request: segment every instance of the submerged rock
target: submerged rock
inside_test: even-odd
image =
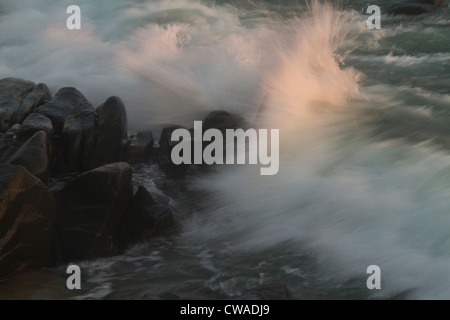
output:
[[[52,228],[56,204],[53,196],[46,186],[23,167],[4,164],[0,164],[0,234],[1,238],[0,245],[0,279],[12,273],[49,266],[51,262],[51,246]]]
[[[388,14],[394,15],[398,15],[402,14],[407,15],[416,15],[430,12],[436,8],[443,5],[443,0],[409,0],[411,1],[399,2],[401,3],[392,4],[388,9]]]
[[[187,169],[189,165],[185,164],[181,164],[177,165],[173,163],[171,158],[171,154],[173,147],[179,142],[175,141],[171,141],[171,137],[174,130],[184,127],[176,125],[171,125],[163,128],[161,134],[159,142],[159,147],[158,162],[159,166],[163,169],[168,176],[172,178],[181,178],[185,177]]]
[[[112,255],[116,252],[112,238],[123,215],[128,208],[132,197],[131,168],[127,163],[114,163],[80,174],[56,192],[57,202],[56,231],[58,242],[56,246],[60,254],[59,259],[65,262],[81,260],[95,257]]]
[[[241,128],[245,129],[249,124],[241,117],[222,110],[218,110],[210,113],[206,116],[203,122],[203,132],[211,128],[219,129],[220,131],[224,133],[226,129],[236,129]]]
[[[239,129],[247,130],[249,128],[249,124],[245,120],[245,119],[237,115],[233,114],[227,112],[222,110],[218,110],[210,113],[206,116],[203,122],[203,131],[210,129],[217,129],[221,132],[224,137],[226,137],[226,129],[232,129],[234,130]],[[226,162],[227,155],[226,154],[226,139],[224,138],[223,141],[223,161]],[[203,151],[209,143],[210,142],[203,142]],[[237,155],[236,146],[235,148],[234,154]]]
[[[411,2],[415,2],[426,3],[430,4],[436,7],[439,7],[444,5],[444,0],[411,0]]]
[[[134,164],[146,162],[150,159],[153,154],[154,139],[151,130],[144,130],[142,131],[138,131],[135,136],[131,136],[127,143],[125,147],[124,156],[124,160],[130,164]]]
[[[173,221],[172,213],[169,207],[157,204],[148,191],[143,186],[139,186],[138,190],[132,200],[130,208],[127,211],[123,216],[115,236],[115,243],[119,249],[125,249],[130,246],[148,239],[152,237],[163,233],[172,225]]]
[[[163,128],[159,142],[159,148],[158,163],[160,166],[170,178],[184,178],[191,166],[183,163],[178,165],[174,164],[171,158],[171,153],[174,146],[180,142],[176,141],[171,141],[171,137],[174,130],[184,127],[174,125]],[[248,129],[249,125],[242,117],[221,110],[210,112],[202,122],[202,134],[209,129],[218,129],[225,138],[227,129]],[[195,129],[189,129],[191,140],[191,159],[190,163],[194,165],[195,135]],[[202,151],[211,143],[203,141],[199,143],[202,145]],[[226,143],[226,139],[223,140],[224,151],[223,155],[226,159],[225,149]],[[207,167],[207,165],[203,165],[203,169]]]

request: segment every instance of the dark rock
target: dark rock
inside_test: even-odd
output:
[[[50,154],[49,153],[49,143],[47,134],[43,131],[38,131],[17,150],[11,157],[7,162],[8,163],[14,165],[22,165],[32,174],[46,182],[48,177],[49,161]]]
[[[186,193],[185,186],[186,185],[182,182],[184,181],[179,181],[170,177],[166,178],[161,178],[153,180],[154,183],[157,188],[162,191],[168,196],[172,198],[178,198],[183,196],[183,193]]]
[[[51,265],[51,243],[52,227],[56,205],[54,198],[46,186],[23,167],[0,164],[0,278],[13,273]]]
[[[139,131],[136,136],[131,136],[127,143],[125,153],[124,160],[130,164],[134,164],[146,162],[151,158],[153,152],[154,141],[153,136],[151,130],[146,130],[144,131]]]
[[[436,8],[443,5],[443,0],[409,0],[411,1],[399,2],[401,3],[392,4],[388,9],[388,14],[395,15],[405,14],[406,15],[416,15],[430,12]]]
[[[148,228],[146,233],[143,239],[148,239],[148,238],[156,235],[160,235],[166,232],[169,227],[173,224],[173,215],[171,209],[167,206],[158,204],[147,208],[146,209],[148,215],[145,218],[145,220],[149,228]]]
[[[98,118],[98,132],[95,147],[95,151],[91,165],[92,168],[105,164],[119,161],[122,149],[122,143],[127,137],[127,117],[125,108],[119,97],[109,97],[104,103],[97,107],[96,111]]]
[[[16,135],[14,134],[8,134],[9,130],[7,133],[0,133],[0,163],[4,163],[5,162],[15,153],[18,148],[15,143],[16,143]]]
[[[5,134],[4,133],[2,137],[0,140],[0,162],[3,163],[7,161],[16,151],[20,146],[21,145],[19,141],[18,140],[17,135],[21,128],[21,124],[16,124],[12,126],[11,126]]]
[[[19,106],[15,112],[12,123],[20,123],[35,109],[39,106],[51,99],[51,95],[49,90],[46,84],[40,83],[31,90],[28,94],[24,96]]]
[[[11,125],[14,124],[13,119],[15,113],[18,109],[24,96],[32,90],[36,86],[33,82],[15,78],[5,78],[0,81],[0,132],[4,132],[8,130]]]
[[[96,119],[95,110],[89,102],[83,101],[81,104],[75,107],[65,121],[63,131],[63,151],[65,162],[64,172],[67,173],[89,170],[90,166],[89,164],[93,157],[95,144],[95,135]]]
[[[56,247],[60,248],[60,259],[65,262],[74,261],[102,256],[107,256],[116,253],[112,240],[113,235],[123,215],[129,206],[132,197],[131,168],[127,163],[113,163],[84,173],[77,176],[60,190],[56,195],[58,203],[56,221],[56,230],[58,241]]]
[[[38,107],[35,112],[39,113],[45,116],[51,120],[57,137],[61,135],[65,121],[75,107],[80,106],[82,103],[87,101],[83,94],[76,89],[71,87],[65,87],[58,90],[58,91],[52,100]]]
[[[50,120],[46,117],[41,114],[37,113],[32,113],[26,117],[26,118],[22,123],[22,125],[20,129],[17,133],[18,138],[22,140],[27,140],[38,131],[42,131],[46,132],[49,137],[53,137],[54,129],[53,131],[53,126]]]
[[[177,165],[172,162],[171,155],[172,150],[175,145],[180,142],[175,141],[171,141],[171,136],[174,130],[184,127],[176,125],[171,125],[163,128],[161,134],[159,142],[159,146],[158,163],[162,170],[163,169],[168,176],[172,178],[181,178],[185,177],[187,169],[189,165],[185,164],[181,164]]]
[[[211,128],[214,128],[218,129],[222,132],[227,129],[247,128],[248,126],[247,122],[241,117],[237,115],[231,114],[227,112],[222,110],[212,112],[207,115],[203,122],[203,132]]]
[[[12,138],[16,137],[16,136],[20,130],[21,129],[21,125],[19,124],[15,124],[11,126],[6,133],[6,136],[8,136]]]
[[[123,250],[130,246],[165,232],[172,224],[173,220],[172,213],[169,207],[157,204],[147,190],[143,186],[139,186],[138,190],[132,200],[131,206],[123,216],[116,233],[115,242],[118,248]]]
[[[11,163],[24,165],[29,171],[46,181],[48,170],[48,165],[51,161],[53,153],[53,129],[50,120],[40,114],[32,113],[25,120],[22,126],[18,124],[13,125],[0,139],[0,162],[5,163]],[[29,139],[35,135],[38,131],[42,131],[46,133],[46,137],[40,136],[40,139],[35,139],[30,143],[28,143]],[[48,140],[44,143],[41,139]],[[39,166],[42,169],[36,170]],[[43,170],[44,165],[47,169]],[[42,151],[40,148],[42,143]]]
[[[430,4],[436,7],[440,7],[444,5],[444,0],[410,0],[409,2],[423,3]]]
[[[426,4],[404,3],[394,5],[390,6],[388,10],[388,14],[394,15],[398,15],[402,14],[407,15],[416,15],[430,12],[433,8],[433,6]]]
[[[207,115],[203,122],[203,133],[207,130],[212,128],[217,129],[222,133],[223,137],[226,137],[226,129],[241,129],[245,130],[249,128],[249,124],[245,120],[245,119],[237,115],[228,113],[228,112],[221,110],[211,112]],[[226,162],[226,139],[223,139],[223,151],[224,149],[223,157],[223,161]],[[210,143],[205,141],[203,144],[203,149]],[[235,149],[234,153],[236,158],[237,151],[235,144]],[[203,167],[207,167],[205,164]]]

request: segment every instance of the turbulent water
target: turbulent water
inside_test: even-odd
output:
[[[66,288],[63,266],[10,279],[0,285],[0,297],[65,298],[89,299],[94,298],[245,298],[263,297],[261,292],[280,292],[285,285],[292,299],[450,298],[450,17],[448,4],[437,12],[415,17],[381,16],[381,30],[367,30],[367,1],[350,0],[331,5],[298,1],[222,1],[78,0],[82,15],[82,30],[70,31],[65,28],[69,1],[35,0],[0,0],[0,78],[11,76],[47,83],[54,93],[61,86],[76,86],[93,104],[99,104],[112,94],[121,97],[126,105],[132,128],[174,123],[190,126],[210,111],[222,109],[241,114],[251,123],[258,118],[259,125],[280,129],[280,172],[274,176],[259,176],[259,167],[220,167],[212,174],[191,179],[188,186],[190,196],[174,196],[169,200],[175,211],[178,228],[170,235],[136,247],[121,256],[81,263],[83,274],[83,293],[70,293]],[[157,194],[158,172],[151,164],[134,168],[136,180]],[[368,265],[381,266],[382,290],[367,290]],[[385,12],[390,1],[372,1]]]

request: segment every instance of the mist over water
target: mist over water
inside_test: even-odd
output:
[[[281,64],[266,80],[269,97],[266,101],[267,124],[281,128],[281,158],[279,175],[272,177],[258,177],[251,170],[227,170],[214,179],[201,182],[204,189],[213,189],[217,195],[211,202],[213,210],[208,226],[197,229],[191,234],[200,240],[206,237],[230,242],[230,229],[233,246],[236,250],[250,251],[265,250],[279,246],[287,246],[295,253],[315,257],[320,265],[317,277],[328,277],[330,287],[360,278],[360,288],[364,286],[365,271],[370,264],[380,265],[383,275],[383,290],[372,295],[387,298],[407,293],[409,298],[445,298],[450,294],[446,275],[450,272],[449,247],[449,185],[450,181],[448,149],[439,150],[429,138],[415,143],[407,143],[408,135],[415,135],[418,128],[411,125],[400,137],[381,139],[373,135],[374,117],[382,117],[365,104],[384,104],[383,107],[396,107],[401,103],[389,99],[390,91],[382,88],[383,97],[371,87],[366,89],[357,87],[362,75],[352,68],[339,67],[336,57],[337,50],[351,30],[352,14],[342,15],[329,6],[313,6],[311,20],[300,20],[294,23],[291,30],[295,30],[293,45],[281,54]],[[433,113],[416,111],[418,118],[433,118]],[[410,106],[400,105],[397,111]]]
[[[0,23],[2,30],[9,30],[0,37],[1,47],[0,73],[4,76],[24,77],[39,82],[46,82],[54,92],[61,86],[75,86],[95,104],[101,103],[108,95],[117,95],[123,99],[128,109],[132,124],[171,122],[185,122],[189,125],[198,113],[221,109],[251,114],[263,99],[259,89],[261,74],[271,63],[269,43],[273,42],[276,35],[265,27],[249,29],[241,25],[235,11],[224,8],[212,8],[195,1],[178,0],[172,1],[79,1],[78,5],[82,8],[82,30],[74,31],[64,28],[68,16],[65,12],[71,1],[33,1],[3,1],[6,13]]]
[[[78,1],[82,11],[82,30],[76,32],[65,29],[67,1],[1,1],[0,30],[9,30],[0,34],[0,77],[14,76],[48,84],[54,94],[60,86],[75,86],[96,105],[112,94],[123,98],[133,128],[144,124],[179,123],[188,126],[212,110],[223,109],[241,114],[249,120],[259,119],[258,125],[280,129],[280,170],[276,176],[259,176],[259,166],[216,167],[216,172],[206,177],[192,179],[190,186],[199,196],[190,200],[199,204],[183,221],[181,234],[135,248],[123,256],[87,262],[89,292],[78,298],[157,298],[159,292],[170,291],[186,298],[205,298],[204,287],[220,298],[239,298],[252,289],[275,280],[285,282],[293,298],[450,298],[450,132],[447,127],[450,116],[450,44],[448,10],[416,19],[383,16],[381,31],[369,31],[365,27],[364,3],[348,1],[343,8],[314,2],[308,8],[303,4],[264,2],[256,6],[181,0],[169,1]],[[366,288],[367,266],[380,265],[382,276],[382,290],[370,291]],[[141,183],[152,189],[151,168],[139,168],[136,173]],[[181,210],[187,204],[180,200],[174,205]]]

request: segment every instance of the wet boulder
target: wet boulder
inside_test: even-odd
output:
[[[50,120],[46,117],[38,113],[30,113],[22,123],[22,125],[18,131],[17,135],[20,140],[27,140],[37,132],[42,131],[46,132],[49,137],[53,137],[54,129],[53,131],[53,126]]]
[[[443,6],[443,0],[412,0],[393,4],[388,8],[388,14],[395,15],[417,15],[430,12],[439,7]]]
[[[9,128],[9,130],[5,133],[0,133],[0,163],[5,163],[16,151],[19,147],[18,143],[17,134],[20,130],[20,124],[16,124]]]
[[[53,99],[42,105],[37,108],[35,112],[39,113],[45,116],[51,120],[56,134],[58,137],[62,133],[63,127],[66,119],[71,113],[74,108],[80,106],[80,104],[87,101],[83,94],[75,88],[71,87],[65,87],[58,90]]]
[[[132,135],[128,140],[125,146],[124,156],[124,160],[130,164],[134,164],[146,162],[150,159],[153,153],[154,140],[151,130],[142,130],[138,131],[136,135]]]
[[[57,240],[55,247],[58,252],[58,260],[66,262],[111,255],[117,253],[113,243],[113,236],[123,215],[129,207],[132,196],[131,169],[127,163],[113,163],[78,175],[55,191],[57,202],[56,228]]]
[[[122,151],[122,143],[127,137],[127,117],[125,108],[120,98],[112,96],[108,99],[96,109],[98,120],[98,131],[96,139],[95,150],[91,164],[91,169],[108,163],[119,161]]]
[[[48,188],[37,178],[28,172],[24,167],[4,164],[0,164],[0,234],[1,238],[0,245],[0,279],[13,273],[49,266],[51,262],[51,248],[52,228],[56,205],[55,200]]]
[[[185,177],[187,169],[189,165],[187,164],[174,164],[171,157],[172,150],[174,146],[179,142],[177,141],[172,141],[171,138],[173,131],[180,128],[184,128],[182,126],[174,125],[170,125],[163,128],[160,135],[159,144],[158,163],[160,167],[169,177],[174,178],[181,178]]]
[[[79,105],[74,108],[65,120],[63,129],[62,138],[63,142],[62,144],[65,166],[64,171],[65,173],[82,172],[89,169],[89,164],[94,154],[95,140],[96,116],[94,107],[88,101],[82,101]]]
[[[226,144],[227,142],[225,138],[227,129],[234,129],[232,130],[241,129],[246,130],[249,128],[249,124],[245,120],[245,119],[236,114],[232,114],[226,111],[221,110],[217,110],[210,113],[206,116],[203,122],[203,132],[209,129],[218,129],[222,134],[224,138],[223,141],[223,155],[224,163],[226,160]],[[203,150],[207,145],[211,142],[203,142]],[[235,152],[236,155],[236,149]]]
[[[210,113],[206,116],[203,122],[203,131],[213,128],[218,129],[224,134],[226,129],[235,129],[242,128],[244,129],[248,127],[248,123],[241,117],[237,115],[229,113],[229,112],[221,110],[217,110]]]
[[[131,202],[131,206],[130,207],[123,216],[115,235],[115,242],[117,247],[122,250],[130,246],[166,232],[173,222],[172,212],[168,206],[158,204],[143,186],[139,186],[139,187]]]
[[[13,123],[20,123],[34,110],[39,106],[51,99],[51,95],[49,89],[46,84],[40,83],[33,88],[29,93],[24,96],[19,106],[15,112],[14,116],[12,120]]]
[[[6,132],[14,123],[14,116],[16,112],[19,108],[23,99],[35,86],[33,82],[15,78],[5,78],[0,80],[0,132]]]
[[[49,141],[47,133],[43,131],[38,131],[21,146],[9,159],[7,163],[14,165],[22,165],[32,174],[46,182],[48,177],[50,153]]]

